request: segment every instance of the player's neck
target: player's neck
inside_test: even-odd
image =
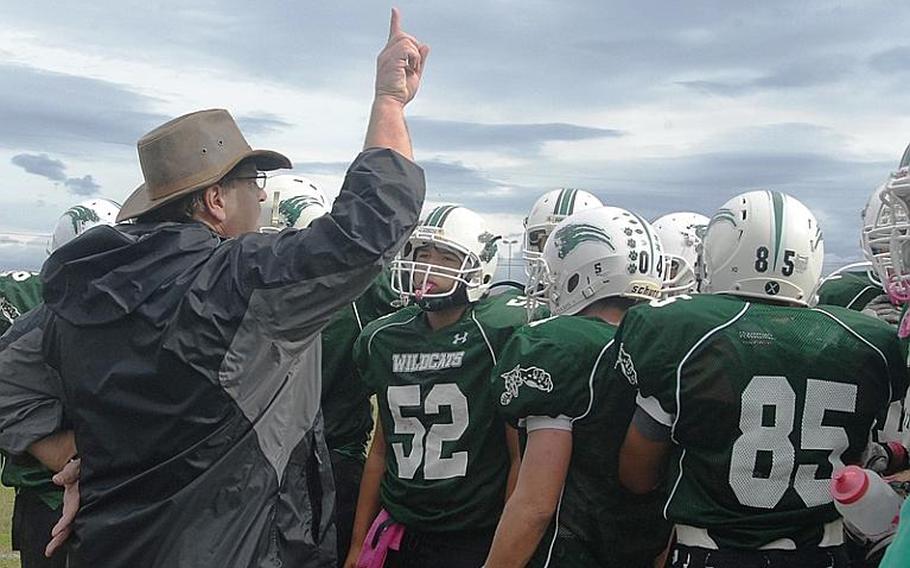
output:
[[[427,322],[430,328],[435,331],[449,326],[457,322],[465,312],[468,306],[456,306],[436,311],[426,311]]]
[[[578,314],[586,317],[594,317],[602,320],[605,322],[615,326],[619,326],[626,312],[626,308],[616,307],[618,306],[602,305],[596,303],[588,306]]]

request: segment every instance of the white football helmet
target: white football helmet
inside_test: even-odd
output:
[[[910,232],[906,223],[902,222],[899,215],[890,215],[893,224],[890,231],[890,237],[888,245],[890,256],[890,280],[883,283],[893,302],[902,303],[910,301]],[[892,174],[881,194],[882,206],[906,213],[910,209],[910,167],[904,166],[902,160],[902,167]]]
[[[117,202],[104,198],[96,198],[83,201],[67,210],[59,217],[52,234],[47,244],[46,251],[49,255],[62,246],[90,228],[100,225],[114,225],[121,206]]]
[[[270,196],[263,205],[260,216],[260,232],[277,232],[287,228],[305,228],[315,219],[329,212],[328,202],[322,191],[310,180],[300,176],[287,174],[269,177],[267,182],[266,191]]]
[[[432,309],[432,300],[448,298],[450,306],[476,302],[484,296],[490,287],[497,264],[497,242],[501,237],[490,232],[485,221],[476,213],[459,205],[443,205],[434,208],[416,228],[403,249],[391,264],[391,287],[406,303],[415,300]],[[456,252],[463,258],[461,267],[453,269],[414,260],[416,249],[430,245]],[[446,291],[435,291],[428,287],[428,279],[432,275],[454,280],[456,284]]]
[[[524,234],[522,248],[522,257],[526,266],[526,271],[529,276],[534,269],[534,264],[538,262],[541,257],[545,242],[552,231],[559,222],[568,216],[584,210],[602,207],[603,205],[597,197],[587,191],[575,189],[561,189],[547,192],[537,199],[524,221]]]
[[[861,246],[866,261],[871,264],[871,269],[867,271],[870,279],[873,283],[888,289],[893,279],[893,266],[890,248],[892,233],[899,232],[906,235],[910,228],[910,223],[906,208],[900,200],[892,201],[891,205],[885,203],[882,198],[888,183],[884,183],[873,192],[861,214],[862,223],[861,240]]]
[[[535,305],[545,302],[553,315],[571,315],[576,314],[595,301],[609,297],[621,297],[652,300],[660,297],[664,257],[660,239],[647,221],[635,214],[617,207],[601,207],[580,212],[566,218],[557,225],[547,240],[541,259],[537,262],[526,289],[530,302]]]
[[[707,227],[709,220],[706,216],[691,212],[675,212],[661,216],[651,224],[658,235],[664,248],[664,275],[663,295],[667,297],[698,292],[701,258],[702,238]]]
[[[704,239],[704,273],[703,291],[710,293],[728,293],[740,296],[780,300],[804,306],[811,303],[820,278],[824,255],[822,233],[812,212],[794,197],[775,191],[751,191],[734,197],[722,206],[711,218]]]

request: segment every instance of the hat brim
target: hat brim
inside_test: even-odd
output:
[[[201,181],[180,189],[157,199],[152,199],[147,190],[145,182],[137,187],[124,203],[116,219],[117,223],[134,218],[151,211],[183,196],[216,183],[226,175],[240,163],[246,160],[252,160],[259,171],[272,171],[278,169],[292,169],[292,163],[287,157],[280,153],[269,150],[252,150],[242,155],[235,160],[227,163],[223,169],[212,176]]]

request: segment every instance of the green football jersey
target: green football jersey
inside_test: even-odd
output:
[[[624,490],[618,482],[618,454],[635,406],[635,388],[623,378],[608,374],[614,360],[612,350],[615,327],[599,319],[577,316],[556,316],[521,327],[505,345],[492,375],[492,381],[502,415],[513,425],[530,417],[569,418],[572,422],[572,456],[558,511],[535,556],[539,562],[550,555],[549,566],[578,566],[583,558],[593,559],[592,566],[648,566],[667,544],[670,527],[661,516],[662,496],[637,497]],[[563,558],[549,554],[557,529],[559,535],[574,540],[575,552]],[[578,554],[579,549],[586,549],[586,554]]]
[[[819,299],[817,304],[824,305],[829,305],[845,307],[857,311],[862,311],[869,302],[884,292],[881,286],[872,282],[866,271],[855,271],[851,272],[845,272],[824,280],[818,292]]]
[[[486,301],[495,304],[503,306],[505,308],[521,308],[526,310],[525,324],[527,321],[527,311],[528,299],[521,290],[513,287],[508,287],[503,290],[491,295],[487,297]],[[544,319],[550,316],[549,310],[546,306],[538,305],[533,312],[532,320],[539,320]]]
[[[504,504],[509,457],[505,439],[505,424],[497,413],[489,377],[500,348],[525,317],[524,308],[507,306],[491,297],[470,306],[456,323],[439,330],[430,329],[423,310],[413,305],[368,324],[355,345],[354,356],[359,375],[369,390],[377,395],[379,414],[386,442],[386,470],[380,485],[380,497],[383,506],[395,520],[417,531],[438,532],[491,528],[496,525]]]
[[[0,333],[5,333],[18,317],[34,308],[43,301],[41,281],[37,273],[25,271],[13,271],[0,274],[0,328]],[[0,482],[7,487],[26,488],[39,492],[39,496],[51,509],[58,509],[62,503],[62,489],[51,481],[52,473],[33,457],[29,455],[21,456],[5,456]]]
[[[364,388],[363,383],[355,378],[352,354],[354,343],[360,333],[368,323],[397,309],[393,303],[399,298],[391,289],[389,272],[386,268],[364,293],[352,303],[337,312],[322,333],[322,408],[324,417],[326,443],[330,449],[352,457],[363,459],[368,438],[373,427],[372,411],[369,399],[370,393]]]
[[[0,273],[0,334],[4,333],[20,315],[32,309],[43,301],[41,282],[38,273],[25,271],[11,271]]]
[[[617,334],[618,356],[616,368],[639,389],[638,406],[669,428],[677,453],[670,461],[668,480],[671,489],[664,511],[670,521],[702,530],[720,548],[757,548],[784,538],[801,547],[832,543],[824,534],[824,525],[839,518],[829,495],[829,481],[835,469],[859,461],[875,418],[906,391],[907,375],[893,326],[842,307],[804,308],[746,302],[731,296],[683,296],[629,309]]]

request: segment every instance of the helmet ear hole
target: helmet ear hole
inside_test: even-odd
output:
[[[402,252],[402,257],[406,258],[410,256],[410,255],[413,251],[413,247],[411,243],[407,242],[404,247],[403,251]]]
[[[483,280],[483,284],[487,284],[488,283],[492,280],[492,276],[488,274],[484,276]]]
[[[572,293],[578,285],[579,281],[579,274],[575,273],[568,279],[567,284],[567,292]]]

